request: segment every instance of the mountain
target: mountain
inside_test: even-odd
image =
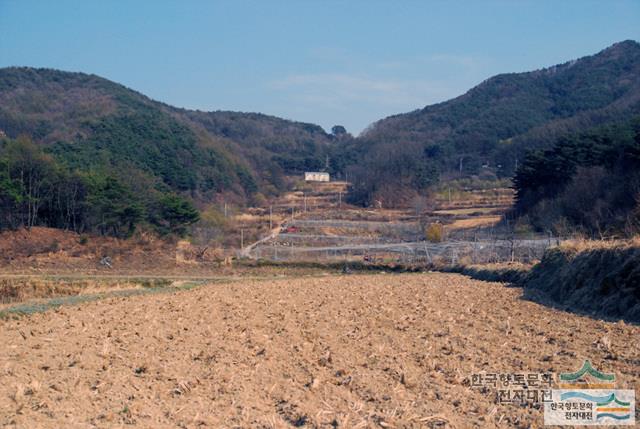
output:
[[[322,168],[334,137],[315,125],[290,121],[261,114],[228,112],[201,112],[175,108],[153,100],[137,92],[98,76],[53,70],[16,67],[0,69],[0,128],[10,139],[25,134],[62,162],[76,168],[106,168],[120,170],[135,170],[173,191],[187,193],[196,199],[208,200],[223,192],[240,201],[248,201],[257,192],[276,193],[283,188],[283,175],[300,173],[304,170]]]
[[[640,43],[624,40],[597,54],[533,72],[501,74],[491,78],[454,99],[411,112],[382,119],[357,138],[353,138],[340,127],[331,135],[316,125],[291,121],[263,114],[221,111],[205,112],[177,108],[153,100],[133,90],[95,75],[21,67],[0,69],[0,131],[11,139],[25,134],[47,155],[69,170],[83,173],[97,172],[115,179],[135,195],[152,188],[164,195],[180,196],[202,205],[221,198],[240,203],[259,202],[286,189],[288,176],[301,174],[304,170],[328,169],[332,174],[347,174],[353,183],[350,200],[359,204],[402,205],[440,179],[479,175],[487,178],[511,177],[529,150],[551,148],[560,137],[599,126],[624,122],[640,111]]]
[[[336,136],[328,134],[318,125],[291,121],[259,113],[248,113],[224,111],[206,112],[187,110],[178,111],[185,119],[203,128],[208,134],[233,142],[229,149],[246,161],[255,173],[257,178],[268,186],[278,185],[282,180],[277,178],[282,175],[301,174],[305,171],[325,169],[327,156],[336,148]]]
[[[503,74],[492,77],[457,98],[407,113],[392,116],[378,121],[359,137],[364,166],[355,169],[353,175],[356,179],[353,195],[365,204],[375,199],[386,199],[391,205],[407,194],[398,189],[424,184],[410,171],[391,172],[377,164],[390,162],[383,154],[392,154],[393,158],[419,159],[418,165],[427,165],[445,175],[459,174],[466,175],[491,172],[499,176],[510,177],[527,150],[551,147],[559,137],[592,127],[618,121],[623,121],[640,112],[640,44],[634,41],[622,41],[594,55],[532,72]],[[387,174],[376,174],[384,170]]]

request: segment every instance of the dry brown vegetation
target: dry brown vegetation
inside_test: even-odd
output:
[[[480,280],[508,282],[525,288],[526,298],[565,310],[589,315],[593,317],[617,320],[622,319],[628,322],[640,323],[640,238],[636,237],[626,240],[609,240],[605,241],[585,240],[571,240],[547,251],[540,262],[533,264],[503,263],[497,264],[445,266],[438,268],[446,271],[459,272]]]
[[[50,228],[34,227],[29,230],[5,231],[0,234],[0,275],[23,274],[27,275],[48,274],[115,275],[131,275],[135,276],[148,274],[169,275],[184,275],[186,270],[193,275],[215,274],[225,270],[225,260],[234,255],[233,250],[192,244],[185,241],[161,239],[152,234],[139,233],[128,239],[121,239],[96,235],[81,235],[73,232]],[[100,262],[108,257],[109,265]]]
[[[54,278],[43,276],[9,276],[0,278],[0,310],[10,304],[34,300],[56,297],[94,294],[117,290],[126,290],[167,286],[173,284],[172,280],[160,278]]]
[[[478,216],[473,218],[465,219],[458,219],[447,225],[447,228],[452,229],[468,229],[473,228],[488,227],[496,225],[501,221],[501,216]]]
[[[640,380],[638,345],[628,340],[640,336],[639,327],[598,321],[554,310],[520,299],[520,290],[493,283],[474,281],[457,274],[359,275],[310,279],[240,282],[202,287],[191,291],[123,299],[112,299],[1,322],[0,348],[0,425],[7,427],[114,427],[133,423],[139,427],[433,427],[535,427],[542,424],[542,411],[535,406],[500,405],[493,389],[484,391],[468,386],[471,374],[481,372],[555,372],[574,370],[587,358],[602,370],[616,373],[620,387],[634,388]]]
[[[86,273],[104,269],[99,263],[102,258],[107,256],[112,260],[115,267],[128,267],[143,271],[156,266],[166,266],[175,260],[175,244],[157,239],[150,235],[141,234],[128,240],[92,235],[82,235],[72,232],[49,228],[34,227],[29,230],[5,231],[0,234],[0,270],[7,273],[50,271],[62,272],[80,270]]]
[[[578,252],[608,249],[614,249],[621,250],[631,248],[640,248],[640,236],[636,236],[628,239],[618,240],[600,240],[578,239],[574,239],[563,241],[560,247],[563,251],[572,252]]]
[[[620,318],[640,324],[640,239],[637,237],[626,241],[605,241],[579,240],[568,242],[547,252],[540,263],[535,266],[527,276],[524,284],[528,297],[545,302],[550,302],[573,311],[578,311],[598,317]]]

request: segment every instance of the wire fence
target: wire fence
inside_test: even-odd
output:
[[[531,262],[540,259],[547,249],[560,243],[560,239],[555,237],[539,239],[504,239],[465,241],[452,241],[440,243],[433,243],[424,241],[414,242],[386,243],[375,242],[354,244],[348,243],[336,243],[332,245],[313,246],[308,245],[299,245],[289,240],[285,245],[280,241],[265,242],[251,250],[250,256],[254,258],[276,261],[316,261],[361,260],[376,262],[393,261],[403,263],[445,263],[453,265],[463,263]]]

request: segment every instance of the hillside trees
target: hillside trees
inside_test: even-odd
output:
[[[200,203],[209,201],[214,194],[229,192],[236,194],[239,201],[249,201],[261,184],[256,179],[258,171],[242,154],[236,153],[236,144],[209,132],[179,109],[154,101],[128,88],[94,75],[24,67],[0,68],[0,134],[15,138],[20,135],[26,135],[59,163],[74,171],[91,169],[118,176],[126,183],[128,172],[142,173],[161,182],[164,190],[189,196]],[[258,125],[271,119],[258,117],[254,134],[259,143],[262,132]],[[230,119],[230,124],[244,124],[249,120],[245,114]],[[291,127],[299,131],[293,142],[305,135],[296,124],[291,123]],[[273,126],[289,127],[289,122],[279,119]],[[273,163],[269,157],[260,157],[260,163]],[[312,129],[306,134],[315,136],[316,130]],[[285,128],[284,133],[294,133]]]
[[[368,183],[358,184],[359,196],[354,201],[368,201],[371,191],[393,194],[391,190],[395,183],[395,194],[411,196],[403,181],[389,181],[386,174],[371,174],[358,161],[390,155],[393,159],[397,152],[413,153],[415,144],[431,152],[429,164],[436,166],[445,176],[459,175],[468,176],[490,173],[501,178],[511,177],[529,149],[549,150],[559,138],[600,126],[625,121],[640,113],[640,43],[625,40],[594,55],[563,64],[531,72],[501,74],[488,79],[461,96],[406,113],[388,117],[373,124],[358,137],[361,156],[356,158],[356,165]],[[561,175],[562,171],[554,172],[555,165],[537,171],[552,175]],[[554,157],[554,161],[563,164],[564,160]]]
[[[6,139],[0,143],[0,229],[40,226],[56,227],[82,232],[88,231],[125,238],[132,234],[140,224],[147,224],[161,234],[171,234],[184,235],[186,226],[198,220],[198,213],[189,201],[172,192],[161,184],[154,187],[155,182],[143,174],[137,181],[143,183],[147,181],[146,186],[136,188],[134,184],[127,183],[125,174],[98,168],[74,168],[60,162],[24,136],[14,140]]]
[[[88,188],[88,194],[84,203],[86,207],[85,220],[88,227],[101,233],[121,237],[129,236],[134,232],[137,225],[144,219],[145,209],[135,195],[116,178],[97,174],[90,174],[85,177]]]
[[[631,234],[640,230],[640,152],[640,116],[624,124],[597,128],[591,131],[559,139],[551,149],[530,152],[518,170],[514,179],[516,194],[516,214],[527,217],[536,228],[561,233],[567,227],[590,235]]]
[[[418,195],[424,194],[429,186],[437,182],[438,178],[437,166],[432,162],[427,152],[418,145],[406,145],[400,150],[395,150],[390,144],[385,151],[372,152],[363,157],[360,163],[350,168],[349,173],[352,183],[349,198],[350,202],[362,205],[381,205],[387,207],[395,206],[403,203]]]
[[[325,165],[327,156],[338,143],[352,138],[347,132],[341,133],[338,128],[339,137],[333,134],[327,134],[319,125],[290,121],[263,114],[218,111],[212,112],[186,111],[179,111],[185,117],[204,128],[210,134],[232,141],[229,145],[234,154],[244,158],[256,178],[255,182],[261,193],[268,195],[277,190],[283,190],[282,175],[298,175],[306,171],[322,169]],[[338,173],[333,169],[330,173]]]
[[[157,226],[160,231],[165,234],[172,233],[183,236],[186,232],[186,227],[193,224],[198,221],[200,217],[198,211],[187,201],[175,195],[165,195],[157,202],[157,210],[153,219],[153,223]]]
[[[511,178],[529,149],[550,150],[560,138],[598,126],[623,122],[640,113],[640,43],[624,40],[594,55],[532,72],[497,74],[456,98],[380,120],[355,138],[341,125],[334,126],[329,134],[318,125],[292,121],[258,113],[218,111],[208,112],[180,109],[155,101],[135,91],[94,75],[24,67],[0,68],[0,130],[12,138],[27,134],[53,158],[55,174],[76,184],[53,199],[33,195],[53,193],[45,181],[24,194],[15,190],[16,177],[5,178],[0,203],[19,206],[15,213],[6,211],[2,223],[15,223],[18,214],[26,219],[17,223],[38,223],[46,215],[48,224],[56,223],[69,228],[81,228],[88,209],[77,201],[85,202],[86,183],[76,173],[90,171],[118,179],[125,188],[131,189],[145,213],[141,222],[148,222],[162,194],[187,195],[202,207],[223,194],[230,195],[241,204],[261,201],[285,191],[291,182],[286,176],[301,175],[304,171],[326,169],[336,178],[346,178],[354,184],[350,202],[361,204],[407,205],[442,173],[443,178],[477,176]],[[563,186],[528,186],[526,199],[551,201],[560,188],[568,185],[580,167],[589,167],[587,159],[576,163],[572,156],[580,154],[579,147],[559,152],[538,163],[529,159],[531,174],[526,182],[546,181]],[[67,206],[64,217],[48,213],[59,213],[63,204]],[[141,179],[149,192],[139,190]],[[128,227],[117,229],[124,234]]]
[[[52,158],[44,154],[29,140],[24,137],[17,140],[8,142],[4,149],[6,156],[3,163],[6,170],[4,179],[6,188],[2,192],[8,196],[12,196],[14,222],[18,222],[28,228],[37,224],[40,210],[42,206],[52,195],[55,189],[55,167]]]

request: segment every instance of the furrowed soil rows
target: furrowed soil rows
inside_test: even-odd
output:
[[[522,290],[497,283],[480,282],[453,273],[351,275],[275,280],[251,280],[207,286],[173,293],[107,299],[0,322],[0,424],[4,427],[110,427],[134,424],[140,427],[437,427],[541,427],[544,414],[536,405],[499,405],[496,390],[472,388],[469,384],[473,373],[556,373],[576,370],[586,358],[602,371],[616,373],[618,388],[637,388],[640,377],[640,351],[636,339],[640,337],[640,327],[595,320],[551,309],[520,298]]]

